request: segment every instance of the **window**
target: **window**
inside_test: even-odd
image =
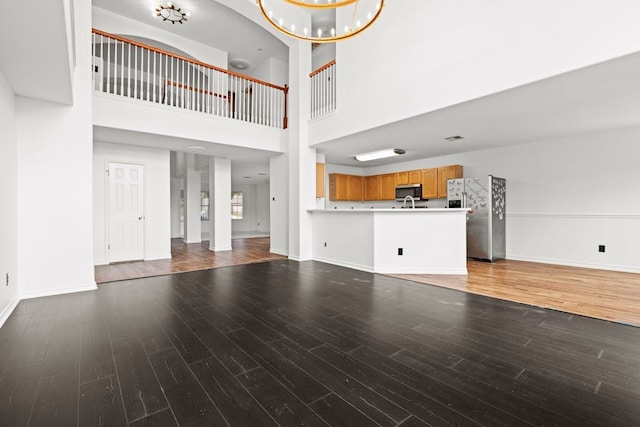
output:
[[[203,191],[200,196],[201,204],[201,215],[200,213],[201,220],[209,220],[209,192],[207,191]]]
[[[243,193],[235,191],[231,195],[231,214],[232,220],[243,219]]]

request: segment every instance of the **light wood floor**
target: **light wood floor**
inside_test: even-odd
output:
[[[452,275],[392,275],[396,277],[486,296],[548,308],[595,318],[640,326],[640,275],[636,274],[517,261],[504,260],[493,263],[468,260],[468,276]]]
[[[248,238],[232,239],[232,251],[214,252],[208,250],[209,242],[205,241],[201,243],[187,244],[183,243],[181,239],[172,239],[171,247],[172,259],[130,262],[96,266],[95,271],[96,282],[99,283],[147,277],[236,265],[287,258],[270,252],[270,237],[261,237],[259,238]]]

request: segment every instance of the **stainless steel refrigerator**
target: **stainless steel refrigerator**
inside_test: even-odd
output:
[[[493,261],[505,258],[506,248],[506,226],[505,215],[506,193],[506,179],[488,176],[489,177],[452,179],[447,181],[447,204],[448,208],[464,207],[470,209],[467,215],[467,257],[494,262]]]

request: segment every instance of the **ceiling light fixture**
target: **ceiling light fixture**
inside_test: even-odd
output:
[[[444,138],[446,140],[451,142],[454,141],[463,139],[465,138],[459,135],[454,135],[456,136],[452,136]]]
[[[331,43],[353,37],[368,28],[379,16],[384,5],[384,0],[256,0],[263,16],[277,30],[287,35],[301,40],[310,41],[314,43]],[[340,8],[344,13],[339,16],[349,17],[347,22],[339,28],[335,23],[329,28],[324,27],[318,28],[309,28],[313,20],[314,12],[317,16],[329,10],[336,11]],[[302,12],[306,11],[311,14],[311,18],[306,22],[295,22],[306,17]]]
[[[398,155],[406,154],[406,151],[402,149],[399,149],[388,149],[372,152],[360,154],[356,155],[354,158],[359,161],[369,161],[374,160],[391,157]]]
[[[182,10],[170,2],[167,2],[166,5],[158,4],[154,9],[154,16],[160,17],[164,21],[168,21],[172,23],[172,24],[185,22],[190,15],[190,13]]]
[[[206,151],[207,149],[206,147],[199,145],[188,145],[186,148],[190,150],[197,151]]]

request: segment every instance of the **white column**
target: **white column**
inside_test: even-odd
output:
[[[289,46],[289,80],[290,87],[288,103],[289,107],[289,149],[288,153],[289,163],[289,258],[300,261],[312,259],[312,247],[311,218],[307,210],[315,207],[315,161],[316,157],[315,148],[310,148],[308,144],[308,123],[310,112],[310,88],[308,75],[311,70],[311,50],[308,42],[298,41]]]
[[[270,157],[270,190],[269,188],[270,196],[270,252],[285,256],[289,256],[289,194],[288,153]]]
[[[230,160],[217,157],[211,157],[209,161],[209,180],[210,202],[210,243],[209,250],[214,251],[227,251],[232,249],[231,242],[231,232],[232,226],[231,221],[231,167]]]
[[[200,203],[201,181],[201,173],[195,169],[195,155],[190,153],[186,155],[186,164],[184,176],[184,243],[201,243],[201,223],[200,214],[201,208]]]

